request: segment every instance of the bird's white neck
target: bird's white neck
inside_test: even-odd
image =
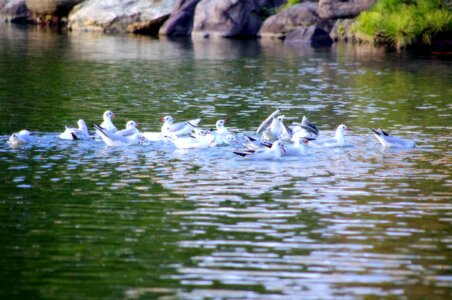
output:
[[[111,118],[107,117],[104,117],[104,124],[113,124]]]
[[[161,128],[161,132],[164,133],[171,131],[169,129],[170,126],[165,122],[162,126]]]
[[[336,131],[335,138],[338,142],[342,142],[341,143],[345,141],[345,135],[343,130],[337,129]]]
[[[86,125],[86,124],[81,122],[80,124],[79,122],[79,130],[82,131],[87,131],[88,129]]]
[[[217,133],[222,134],[227,134],[228,132],[228,130],[223,126],[217,126]]]
[[[276,131],[281,130],[282,130],[283,126],[283,122],[281,120],[274,118],[272,121],[271,126],[272,130]]]

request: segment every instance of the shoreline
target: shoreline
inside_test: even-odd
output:
[[[303,45],[314,47],[328,47],[337,43],[360,44],[370,44],[377,48],[381,47],[389,51],[405,50],[417,53],[431,53],[447,55],[452,52],[452,40],[447,32],[435,34],[428,45],[422,43],[418,40],[402,48],[394,48],[388,43],[378,43],[367,40],[362,35],[354,31],[353,26],[358,15],[372,7],[378,1],[374,0],[358,0],[346,2],[335,0],[321,0],[317,2],[304,2],[283,8],[287,0],[263,0],[258,3],[246,0],[237,2],[231,1],[199,0],[167,0],[156,2],[141,0],[135,0],[127,9],[114,1],[91,1],[73,0],[59,1],[65,5],[63,10],[55,5],[53,12],[38,5],[39,1],[27,0],[0,0],[0,21],[55,29],[56,31],[91,32],[99,32],[107,35],[128,33],[159,38],[171,38],[183,36],[194,39],[211,39],[222,38],[238,40],[259,39],[277,39],[286,44]],[[31,2],[34,6],[27,7]]]

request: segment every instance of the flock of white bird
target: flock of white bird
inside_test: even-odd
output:
[[[163,122],[160,132],[141,132],[138,128],[139,124],[134,121],[127,121],[125,129],[117,130],[112,120],[116,115],[109,110],[104,112],[103,121],[100,125],[94,124],[95,133],[91,135],[84,120],[80,119],[77,123],[78,128],[67,127],[59,136],[60,139],[69,140],[82,140],[93,139],[102,141],[109,146],[119,146],[140,145],[152,142],[169,141],[178,149],[208,148],[221,145],[240,144],[241,148],[233,151],[234,154],[254,160],[274,160],[284,156],[301,156],[305,154],[305,147],[342,147],[346,145],[346,138],[347,126],[342,124],[337,127],[334,137],[323,137],[315,124],[311,122],[304,116],[299,123],[292,123],[289,127],[284,122],[285,117],[278,109],[262,122],[256,131],[257,137],[252,137],[243,133],[241,141],[224,126],[228,119],[221,119],[217,121],[215,130],[200,127],[201,118],[175,123],[171,116],[166,116],[160,120]],[[415,142],[390,135],[382,129],[369,129],[384,148],[416,148]],[[9,138],[8,143],[13,147],[33,142],[32,133],[26,129],[13,134]]]

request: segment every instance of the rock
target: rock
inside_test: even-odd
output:
[[[28,10],[25,3],[25,0],[0,0],[0,20],[10,22],[18,23],[27,21],[28,14]]]
[[[306,44],[314,47],[321,46],[330,46],[333,42],[328,32],[327,32],[322,28],[317,25],[313,25],[306,27],[300,27],[288,34],[284,41],[285,44],[292,44],[297,43]]]
[[[157,36],[161,27],[169,17],[169,15],[163,15],[163,16],[146,21],[142,22],[135,22],[127,26],[127,30],[128,32],[144,34],[155,36]]]
[[[113,32],[140,32],[157,34],[159,28],[168,17],[175,6],[177,0],[125,0],[121,1],[113,0],[88,0],[75,7],[69,16],[68,28],[75,30]]]
[[[292,32],[301,27],[305,28],[306,27],[319,23],[323,21],[319,16],[317,12],[317,5],[314,3],[307,2],[305,3],[295,5],[279,13],[268,18],[263,24],[257,36],[264,38],[276,38],[283,39]]]
[[[323,18],[333,19],[342,18],[353,18],[359,15],[362,11],[366,10],[378,1],[376,0],[319,0],[319,15]]]
[[[333,41],[353,42],[357,42],[359,40],[358,39],[352,31],[352,28],[354,23],[354,19],[337,19],[330,33],[330,36]]]
[[[163,35],[174,36],[188,36],[192,33],[194,14],[196,6],[200,0],[178,0],[174,10],[171,14],[169,18],[163,25],[159,30],[159,34]]]
[[[262,16],[268,8],[274,7],[278,3],[283,1],[267,0],[201,0],[196,7],[193,26],[192,36],[196,36],[207,37],[211,36],[244,38],[245,37],[255,37],[262,23]]]
[[[84,0],[26,0],[26,5],[31,13],[36,16],[44,17],[48,15],[52,16],[63,17],[67,16],[70,10],[76,5],[82,2]]]

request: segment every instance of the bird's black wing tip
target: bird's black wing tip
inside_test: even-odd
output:
[[[243,135],[250,141],[253,142],[257,140],[257,139],[254,138],[246,134]]]
[[[289,134],[290,135],[294,134],[293,133],[292,129],[288,126],[285,124],[284,125],[284,126],[286,130]]]
[[[379,136],[381,134],[379,132],[371,128],[369,128],[370,130]]]
[[[99,125],[94,123],[93,125],[95,129],[99,131],[103,134],[106,135],[105,131],[104,131],[105,129]]]
[[[79,139],[75,134],[71,132],[71,137],[72,135],[73,140],[78,140]]]
[[[244,157],[248,155],[249,153],[242,152],[238,151],[233,151],[234,154]]]
[[[310,126],[305,125],[301,125],[299,126],[307,131],[307,132],[312,133],[316,135],[320,134],[319,133],[319,130],[316,128],[314,128]]]

